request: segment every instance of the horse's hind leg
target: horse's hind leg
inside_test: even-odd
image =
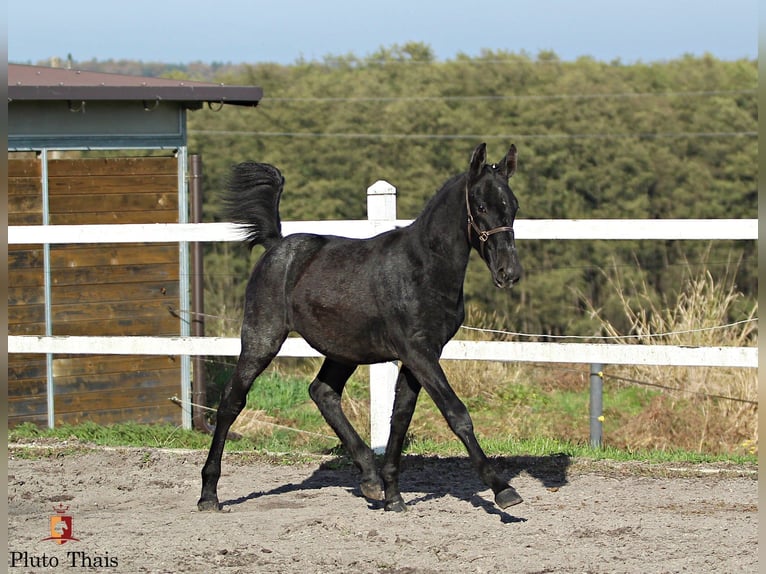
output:
[[[382,484],[378,475],[373,452],[355,430],[343,412],[341,406],[341,398],[343,390],[348,379],[354,371],[356,366],[325,359],[316,378],[310,385],[308,392],[329,425],[340,439],[361,473],[360,487],[364,496],[369,499],[382,500],[383,496]]]
[[[249,346],[243,337],[242,350],[234,374],[223,389],[217,413],[217,420],[211,445],[207,459],[202,471],[202,487],[201,496],[197,504],[199,510],[220,510],[217,494],[217,486],[221,472],[221,462],[224,446],[229,429],[245,405],[248,392],[254,380],[268,365],[276,355],[285,337],[273,339],[269,346],[269,351],[260,353],[255,350],[257,346]]]

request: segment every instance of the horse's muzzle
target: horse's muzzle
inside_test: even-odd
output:
[[[517,284],[520,280],[522,275],[522,269],[515,246],[512,242],[510,248],[497,250],[493,253],[491,258],[488,262],[488,266],[492,274],[493,281],[498,288],[510,288]]]
[[[519,282],[521,278],[521,270],[520,266],[516,266],[513,270],[508,270],[502,268],[492,272],[493,282],[499,288],[511,288]]]

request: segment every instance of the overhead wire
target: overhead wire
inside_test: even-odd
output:
[[[265,137],[322,138],[353,139],[388,139],[411,140],[450,140],[539,139],[555,140],[596,139],[664,139],[758,137],[758,131],[710,132],[674,132],[654,133],[650,132],[632,133],[593,133],[571,134],[558,133],[550,134],[421,134],[395,133],[357,133],[335,132],[277,132],[242,130],[191,130],[187,132],[192,135]]]
[[[463,329],[494,334],[500,334],[506,336],[514,336],[528,338],[534,338],[584,340],[613,340],[634,339],[659,338],[677,335],[698,333],[711,331],[725,329],[745,324],[758,322],[758,318],[750,318],[742,320],[715,326],[656,333],[617,335],[610,336],[588,335],[547,335],[508,331],[467,326],[462,324],[461,328]]]

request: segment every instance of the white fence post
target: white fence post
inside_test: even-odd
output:
[[[370,445],[374,452],[381,455],[385,450],[390,430],[390,422],[393,405],[396,381],[398,374],[398,366],[395,361],[370,365]],[[396,218],[396,188],[386,181],[378,180],[367,189],[367,207],[368,219],[377,233],[392,229]]]

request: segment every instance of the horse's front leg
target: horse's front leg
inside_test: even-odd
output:
[[[467,409],[451,387],[438,361],[438,355],[426,352],[419,353],[411,351],[406,364],[428,393],[448,423],[451,429],[465,446],[474,466],[484,483],[493,490],[496,504],[501,508],[506,508],[522,502],[522,498],[510,484],[499,477],[486,456],[475,435],[472,421]]]
[[[395,396],[391,419],[391,428],[381,472],[384,485],[385,497],[385,510],[401,512],[406,510],[406,506],[400,492],[399,483],[401,453],[406,436],[414,411],[421,386],[409,369],[403,367],[399,373],[396,385]]]
[[[316,404],[326,421],[335,432],[349,453],[355,464],[361,473],[360,488],[365,497],[372,500],[383,500],[383,491],[381,481],[378,475],[373,452],[355,430],[343,412],[341,406],[341,398],[343,390],[348,379],[355,370],[356,366],[325,359],[317,376],[309,387],[309,395]]]

